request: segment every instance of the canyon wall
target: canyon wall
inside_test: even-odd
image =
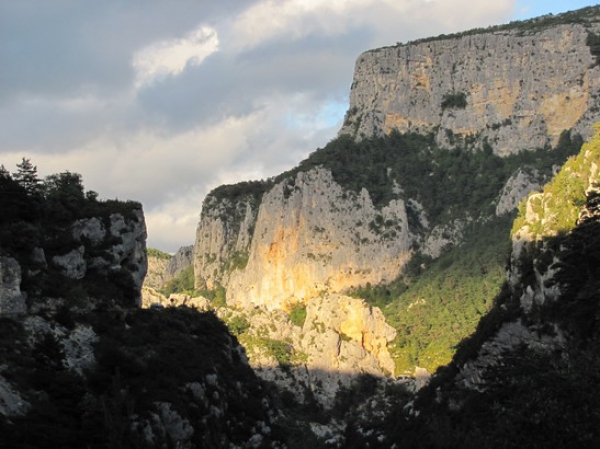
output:
[[[350,97],[350,107],[340,134],[350,134],[359,138],[390,133],[394,128],[399,131],[434,132],[438,141],[449,144],[449,132],[477,140],[479,145],[489,144],[497,154],[506,155],[525,149],[556,145],[562,131],[572,129],[586,138],[590,136],[590,126],[597,118],[597,97],[600,84],[600,70],[588,44],[590,36],[599,31],[598,12],[592,9],[579,23],[553,25],[540,19],[458,35],[431,39],[367,51],[357,59]]]

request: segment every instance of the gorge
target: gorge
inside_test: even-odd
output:
[[[100,202],[67,172],[28,187],[21,175],[2,172],[0,198],[5,214],[1,222],[0,349],[0,428],[8,447],[298,447],[585,447],[600,440],[596,387],[600,377],[598,205],[600,138],[593,125],[600,120],[600,48],[600,6],[568,13],[367,51],[358,57],[346,120],[338,136],[294,168],[270,179],[216,187],[203,202],[195,243],[172,256],[146,248],[143,212],[139,203]]]

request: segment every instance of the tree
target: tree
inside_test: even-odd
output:
[[[63,202],[69,204],[77,204],[82,202],[85,198],[81,175],[77,173],[65,172],[51,175],[45,178],[45,188],[47,197],[59,199]]]
[[[29,195],[36,195],[41,193],[41,184],[37,174],[37,167],[32,164],[30,159],[23,157],[21,163],[17,165],[17,172],[13,173],[13,179],[26,190]]]
[[[0,178],[5,179],[12,179],[10,174],[3,164],[1,164],[0,167]]]

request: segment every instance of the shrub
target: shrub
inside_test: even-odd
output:
[[[226,322],[227,325],[230,331],[233,335],[238,336],[246,332],[250,328],[250,324],[245,316],[238,315],[234,317],[230,320]]]
[[[295,305],[293,309],[290,312],[289,318],[292,323],[296,326],[303,327],[306,319],[307,313],[306,306],[300,303]]]
[[[463,109],[467,106],[466,95],[464,92],[453,92],[449,93],[446,93],[443,97],[441,105],[442,110],[452,108]]]
[[[148,257],[152,257],[164,260],[169,260],[172,256],[169,254],[154,248],[147,248],[147,253]]]

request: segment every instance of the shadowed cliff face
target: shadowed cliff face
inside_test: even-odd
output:
[[[80,313],[64,311],[59,314],[33,315],[9,318],[0,316],[1,335],[0,343],[3,365],[0,369],[0,427],[3,449],[28,447],[46,448],[63,447],[159,448],[242,447],[283,447],[278,440],[286,436],[272,423],[275,410],[268,388],[259,381],[245,361],[243,350],[215,315],[184,308],[162,310],[118,309]]]
[[[556,144],[563,129],[573,129],[587,139],[590,126],[596,119],[596,99],[600,85],[600,71],[590,50],[588,36],[600,30],[600,20],[597,8],[590,8],[578,23],[560,25],[527,23],[460,35],[445,37],[368,51],[358,57],[350,98],[350,107],[340,134],[349,134],[358,137],[386,134],[395,129],[400,131],[435,132],[438,141],[448,144],[447,131],[474,139],[480,147],[485,143],[491,145],[497,154],[505,155],[527,149]]]
[[[597,134],[581,148],[581,152],[567,162],[553,180],[523,202],[513,228],[512,240],[513,244],[507,281],[493,308],[480,322],[476,332],[461,343],[451,364],[438,371],[431,384],[420,392],[411,406],[394,408],[383,422],[373,424],[365,421],[354,428],[348,427],[346,435],[360,447],[377,441],[380,447],[389,448],[404,445],[417,448],[466,447],[594,447],[600,439],[597,390],[594,386],[599,381],[600,315],[599,273],[600,261],[600,182],[598,168],[600,164],[600,140]]]

